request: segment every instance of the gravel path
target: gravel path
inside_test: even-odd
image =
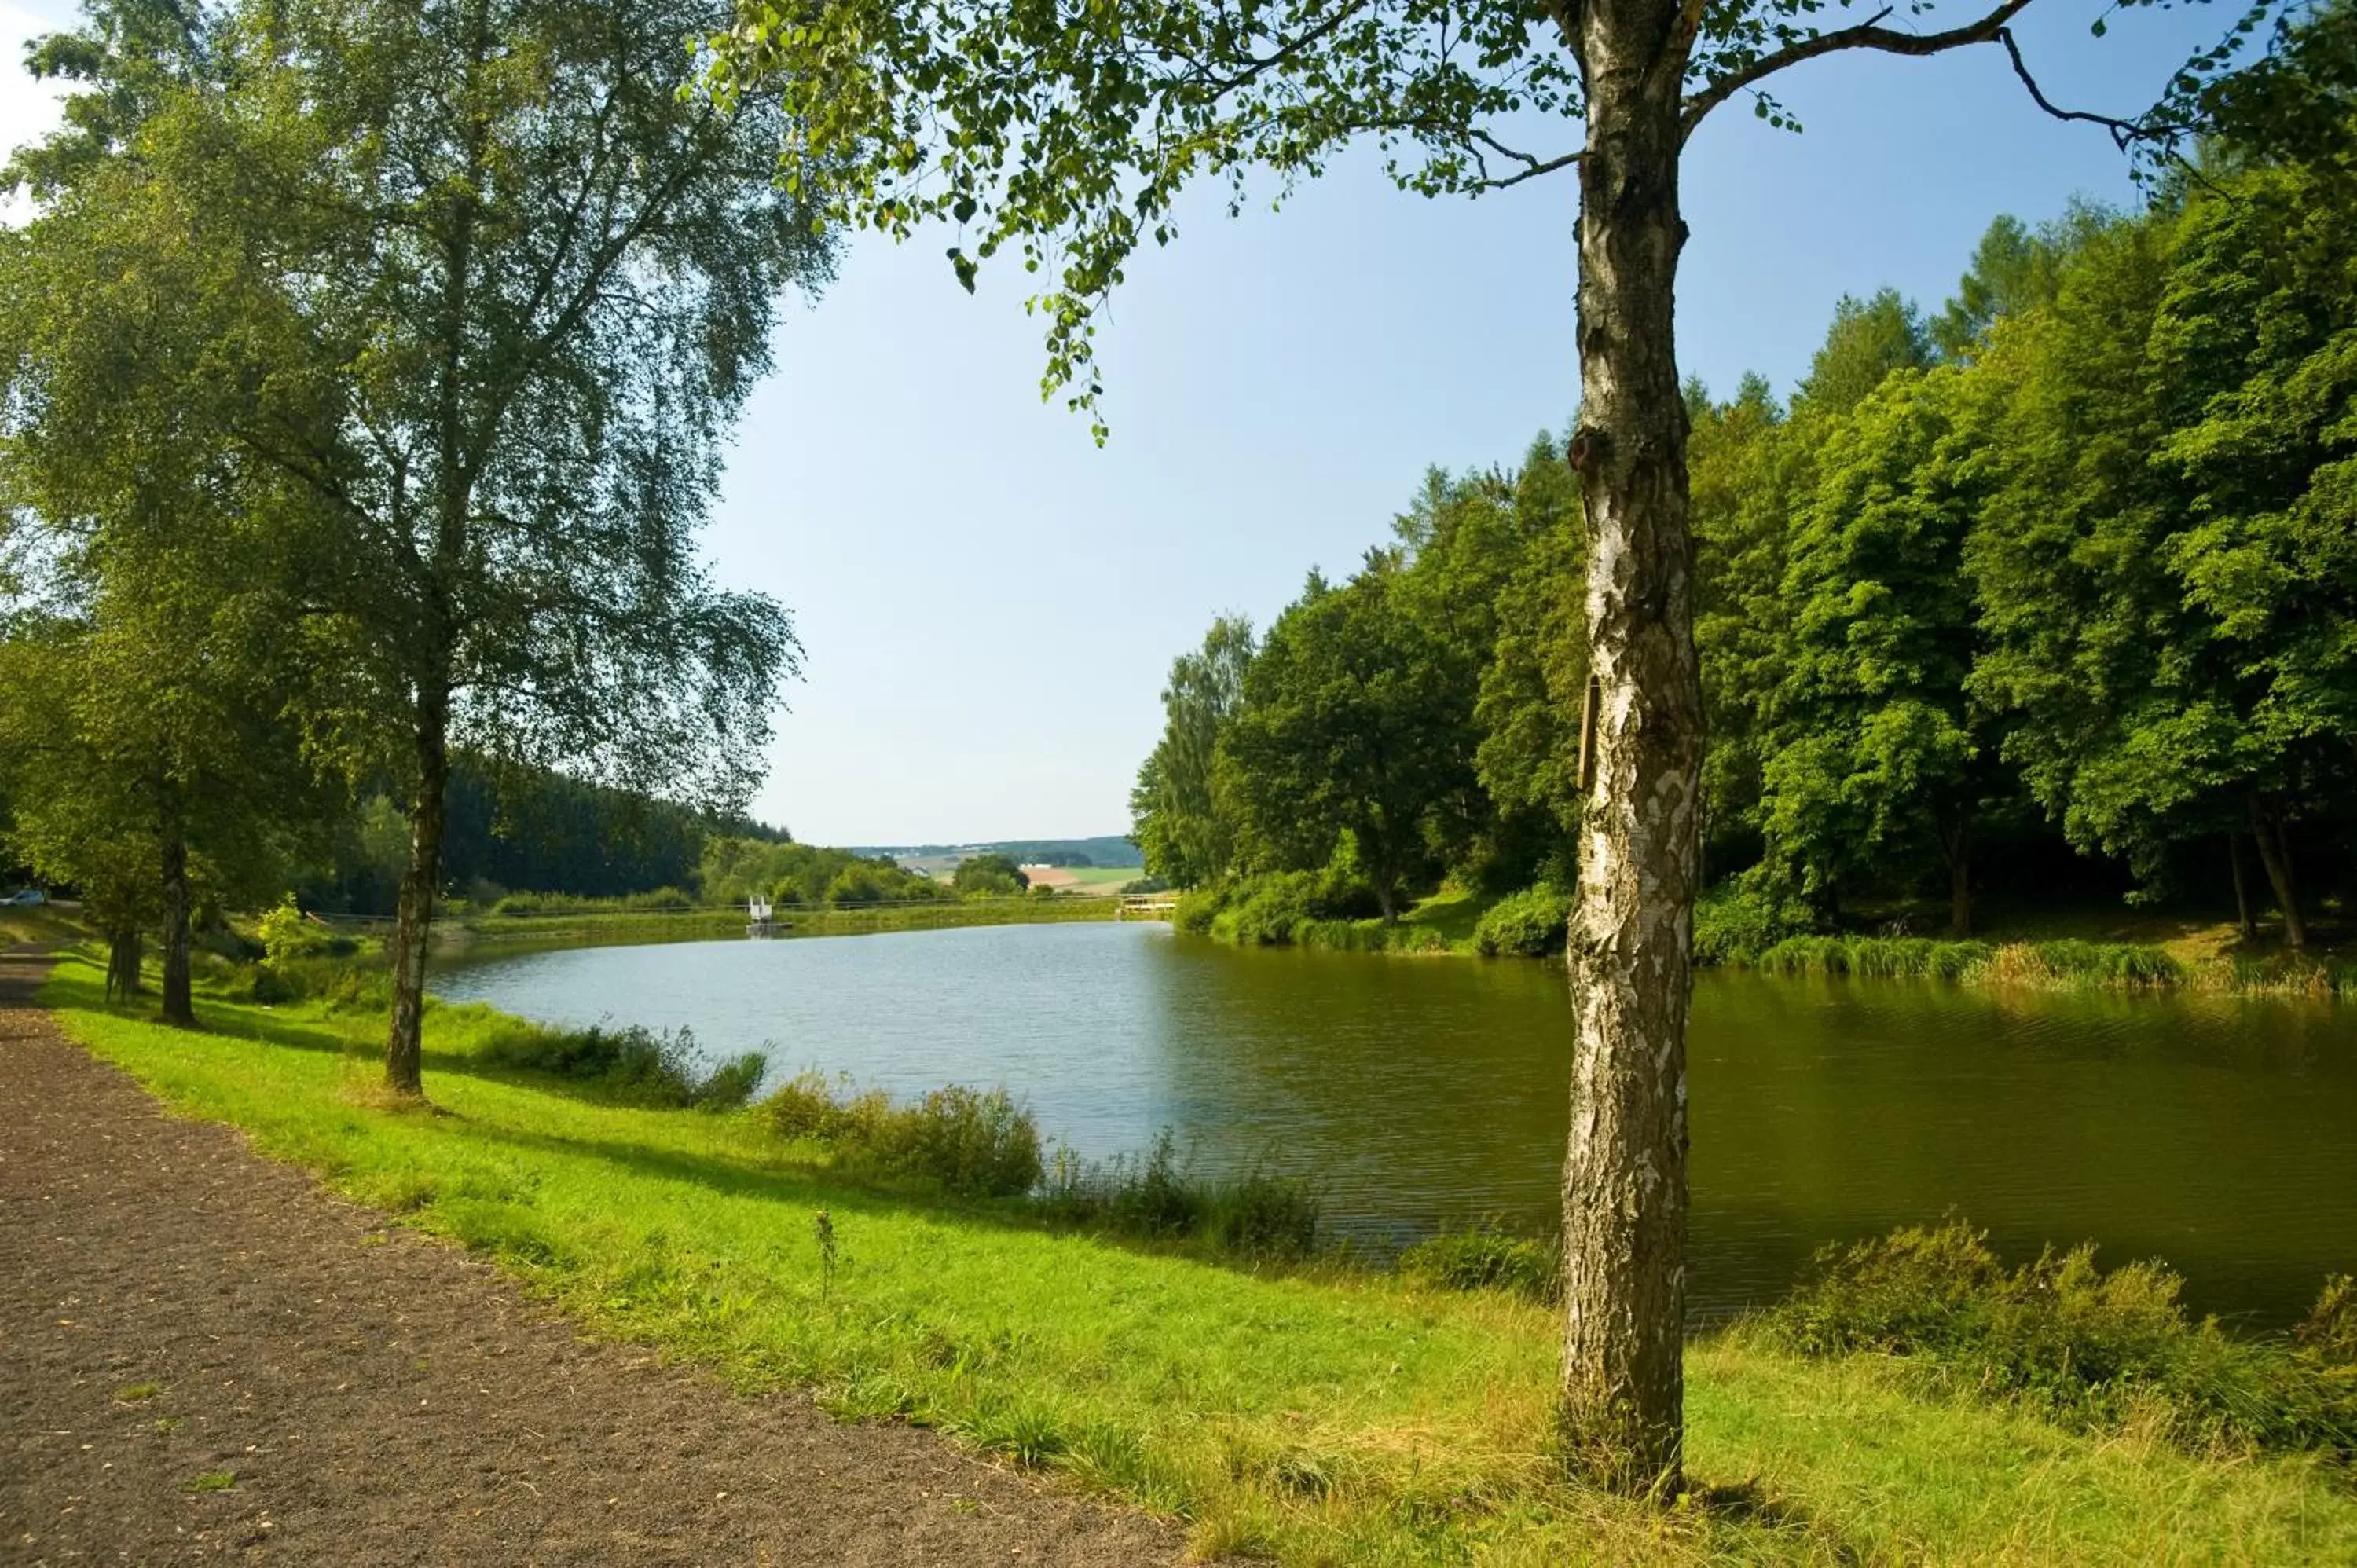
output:
[[[490,1267],[324,1194],[297,1171],[259,1158],[229,1129],[170,1119],[129,1079],[71,1045],[28,999],[40,966],[22,955],[0,959],[0,1563],[161,1563],[231,1559],[370,1568],[382,1564],[1067,1564],[1103,1568],[1175,1562],[1183,1542],[1173,1526],[1064,1495],[974,1459],[914,1429],[835,1423],[797,1395],[743,1400],[636,1347],[587,1344]]]

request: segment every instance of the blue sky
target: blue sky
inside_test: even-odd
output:
[[[985,269],[974,296],[956,287],[937,240],[855,242],[823,297],[785,309],[776,373],[748,406],[708,545],[723,580],[771,593],[794,610],[806,651],[806,678],[790,688],[758,813],[815,843],[888,843],[1125,832],[1129,779],[1159,729],[1158,688],[1170,658],[1231,608],[1265,624],[1314,565],[1346,572],[1387,530],[1427,467],[1512,463],[1540,428],[1560,429],[1577,401],[1571,235],[1577,192],[1568,173],[1471,202],[1398,194],[1372,157],[1349,159],[1285,207],[1229,220],[1207,192],[1171,246],[1135,263],[1100,339],[1113,440],[1096,448],[1084,420],[1038,398],[1042,355],[1018,268]],[[2075,195],[2129,201],[2126,163],[2099,129],[2052,122],[2029,103],[1998,49],[1984,47],[1924,62],[1863,55],[1813,61],[1779,86],[1806,134],[1774,132],[1733,103],[1698,132],[1686,160],[1678,347],[1683,366],[1722,392],[1751,369],[1785,389],[1802,373],[1838,296],[1893,285],[1936,308],[1993,215],[2051,218]],[[2212,40],[2230,16],[2210,5],[2118,16],[2102,41],[2087,34],[2101,0],[2036,0],[2015,27],[2050,98],[2124,114],[2148,104],[2193,45]],[[70,17],[55,0],[0,0],[0,48]],[[0,91],[0,138],[13,145],[47,118],[39,95],[16,78]],[[1951,25],[1965,12],[1945,5],[1918,26]]]

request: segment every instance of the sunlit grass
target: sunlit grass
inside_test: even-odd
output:
[[[99,970],[77,959],[60,966],[47,993],[70,1031],[188,1112],[247,1128],[260,1150],[316,1170],[343,1192],[492,1255],[595,1334],[653,1342],[751,1391],[805,1385],[843,1416],[904,1419],[1190,1521],[1199,1550],[1265,1552],[1298,1563],[1653,1562],[2300,1563],[2357,1560],[2357,1506],[2345,1474],[2306,1460],[2201,1459],[2135,1433],[2075,1436],[2016,1411],[1921,1399],[1869,1360],[1805,1363],[1740,1332],[1699,1342],[1690,1359],[1692,1499],[1665,1511],[1601,1498],[1554,1478],[1549,1414],[1556,1327],[1549,1313],[1501,1294],[1463,1294],[1339,1269],[1247,1271],[1051,1230],[1015,1208],[849,1180],[818,1144],[781,1143],[748,1114],[630,1110],[491,1070],[479,1056],[501,1022],[483,1008],[435,1007],[428,1017],[426,1083],[441,1114],[398,1110],[376,1095],[375,1015],[210,1002],[208,1034],[167,1030],[101,1004]],[[823,1208],[834,1243],[830,1270],[813,1220]]]

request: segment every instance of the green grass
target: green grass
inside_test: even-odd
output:
[[[490,1255],[595,1335],[646,1340],[752,1390],[806,1384],[839,1415],[902,1418],[1191,1522],[1198,1549],[1253,1550],[1297,1563],[1857,1562],[2305,1563],[2357,1561],[2357,1504],[2345,1472],[2302,1458],[2197,1457],[2138,1430],[2074,1434],[2018,1410],[1921,1397],[1874,1358],[1803,1360],[1746,1329],[1703,1339],[1690,1353],[1691,1499],[1664,1513],[1551,1480],[1548,1409],[1557,1327],[1549,1313],[1502,1292],[1458,1293],[1335,1268],[1243,1270],[1051,1229],[1014,1208],[849,1179],[823,1145],[780,1141],[750,1115],[629,1109],[488,1065],[479,1052],[504,1025],[487,1010],[435,1006],[428,1017],[426,1084],[443,1114],[387,1108],[375,1090],[374,1015],[210,1002],[208,1034],[171,1031],[101,1004],[99,970],[79,958],[59,965],[46,993],[70,1031],[187,1112],[245,1127],[262,1152],[310,1167],[343,1192]],[[823,1267],[813,1219],[826,1211],[834,1267]]]
[[[1147,874],[1141,866],[1121,867],[1092,866],[1068,868],[1076,887],[1084,891],[1102,894],[1114,892],[1132,882],[1143,879]]]
[[[0,946],[19,942],[47,944],[73,942],[89,937],[90,929],[80,918],[80,906],[62,907],[53,903],[37,906],[0,905]]]

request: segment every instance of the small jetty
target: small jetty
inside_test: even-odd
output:
[[[1120,900],[1115,916],[1116,920],[1139,919],[1155,919],[1168,920],[1174,918],[1178,901],[1176,894],[1158,894],[1124,897]]]
[[[748,920],[747,935],[752,938],[774,936],[791,929],[791,922],[775,918],[771,903],[766,898],[755,897],[748,900]]]

